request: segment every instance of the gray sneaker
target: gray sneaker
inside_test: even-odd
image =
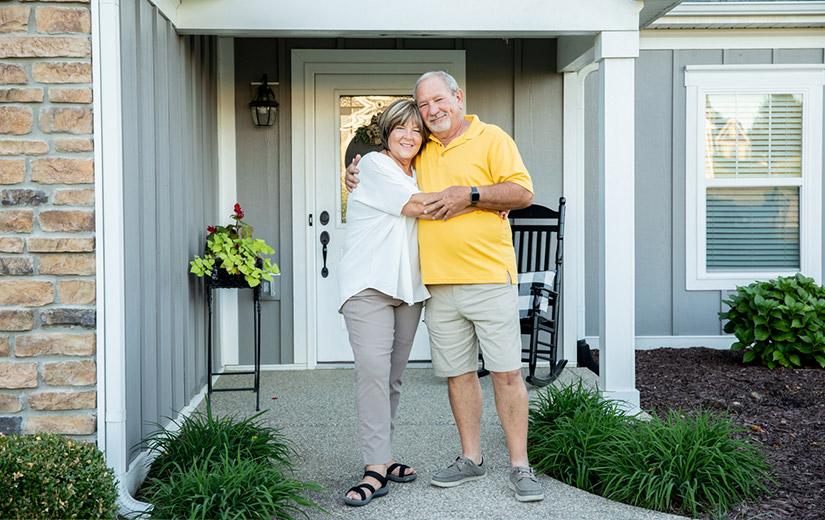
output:
[[[469,481],[477,480],[485,476],[487,472],[483,457],[480,464],[476,465],[472,460],[460,455],[452,464],[436,473],[431,479],[431,484],[438,487],[453,487]]]
[[[516,466],[511,470],[508,485],[515,492],[515,496],[517,500],[522,502],[543,500],[544,496],[542,488],[534,474],[532,468],[525,466]]]

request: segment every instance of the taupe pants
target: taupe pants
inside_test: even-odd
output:
[[[342,307],[341,311],[345,319],[351,347],[354,353],[359,431],[362,456],[365,465],[384,464],[392,460],[391,443],[400,395],[403,372],[407,364],[420,317],[422,304],[409,305],[374,289],[366,289],[348,299]]]

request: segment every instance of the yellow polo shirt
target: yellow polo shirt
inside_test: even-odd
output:
[[[477,210],[445,221],[419,220],[418,232],[422,277],[424,284],[467,284],[508,283],[507,274],[512,284],[517,284],[517,269],[509,222],[488,211]],[[512,138],[497,126],[481,122],[477,116],[464,116],[471,124],[467,131],[445,146],[432,135],[416,162],[420,189],[425,192],[437,192],[452,186],[483,186],[507,182],[513,182],[533,192],[532,181]]]

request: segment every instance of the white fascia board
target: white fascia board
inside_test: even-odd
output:
[[[637,0],[590,0],[586,2],[572,2],[564,0],[516,0],[509,2],[494,0],[476,0],[472,2],[444,2],[440,0],[422,0],[410,7],[409,15],[387,15],[387,3],[376,0],[360,0],[344,3],[334,0],[317,0],[313,2],[279,2],[275,6],[271,0],[245,0],[240,10],[237,0],[182,0],[176,11],[176,27],[180,33],[206,33],[222,35],[317,36],[356,36],[467,37],[492,36],[496,37],[541,36],[610,30],[637,30],[643,1]]]
[[[640,50],[647,50],[752,49],[812,49],[825,47],[825,41],[822,30],[818,29],[732,29],[728,30],[714,29],[682,29],[678,30],[645,30],[640,32]]]
[[[825,26],[825,2],[789,2],[715,2],[682,4],[651,24],[649,29],[662,29],[700,27],[704,28],[761,27],[769,26],[780,27],[812,27]]]
[[[161,14],[165,17],[175,26],[177,22],[177,8],[181,5],[181,0],[147,0],[157,7]]]

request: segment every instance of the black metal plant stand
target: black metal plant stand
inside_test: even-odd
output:
[[[230,275],[220,269],[214,269],[211,276],[204,277],[207,296],[208,313],[207,336],[208,396],[213,392],[234,391],[254,391],[256,395],[256,411],[259,411],[260,393],[261,328],[261,304],[260,285],[250,288],[242,275]],[[254,371],[225,372],[212,372],[212,365],[212,300],[212,289],[243,289],[252,289],[254,309],[253,320],[254,342]],[[212,388],[212,379],[213,375],[254,375],[254,382],[252,387]]]

